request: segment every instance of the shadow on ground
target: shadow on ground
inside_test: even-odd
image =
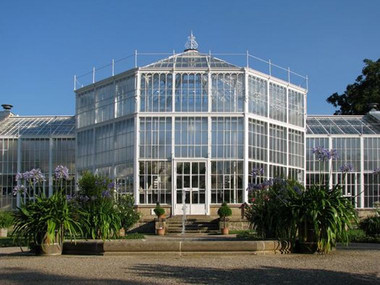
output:
[[[152,278],[155,278],[156,282],[173,282],[174,280],[180,283],[203,284],[304,284],[336,284],[353,284],[357,285],[362,284],[380,284],[380,279],[373,275],[364,275],[354,274],[324,270],[312,269],[289,269],[285,268],[264,266],[259,268],[235,269],[228,269],[202,268],[194,267],[172,266],[145,264],[140,264],[128,269],[135,274]]]
[[[82,284],[109,284],[113,285],[126,284],[137,285],[146,284],[146,283],[127,280],[101,279],[84,278],[72,276],[65,276],[53,274],[47,274],[44,272],[32,271],[21,268],[11,268],[10,267],[1,270],[0,275],[0,284]]]

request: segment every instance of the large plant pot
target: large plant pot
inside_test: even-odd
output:
[[[35,246],[35,251],[36,255],[49,256],[51,256],[62,255],[63,245],[62,239],[57,233],[55,240],[55,242],[52,242],[45,236],[42,241],[41,244]]]
[[[44,243],[40,245],[37,245],[35,251],[36,255],[49,256],[53,256],[62,255],[62,251],[63,247],[62,243],[56,243],[50,244]]]
[[[0,237],[7,237],[8,231],[8,229],[6,228],[0,228]]]
[[[225,227],[227,228],[222,228],[221,231],[222,235],[229,235],[229,228]]]
[[[161,214],[163,215],[159,215],[158,218],[160,220],[165,219],[165,214]]]

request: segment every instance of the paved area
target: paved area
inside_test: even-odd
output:
[[[164,284],[307,284],[380,284],[380,244],[353,244],[348,248],[340,248],[336,251],[328,255],[269,255],[235,254],[231,255],[209,254],[197,254],[183,255],[162,253],[158,254],[140,254],[117,256],[74,256],[40,257],[32,256],[25,253],[21,253],[19,248],[0,248],[0,284]]]

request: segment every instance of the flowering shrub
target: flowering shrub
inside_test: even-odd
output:
[[[81,226],[75,218],[77,215],[77,209],[67,201],[66,196],[62,188],[54,193],[51,197],[46,197],[43,191],[37,191],[42,188],[40,184],[45,181],[45,177],[39,169],[33,169],[24,173],[19,173],[15,176],[18,183],[13,192],[15,194],[20,193],[29,198],[21,201],[21,205],[15,214],[14,234],[27,240],[30,246],[38,246],[44,243],[48,243],[62,242],[65,232],[73,239],[81,230]],[[69,179],[69,176],[54,176],[57,181]],[[56,172],[59,171],[59,167],[57,167]]]
[[[245,215],[254,227],[259,235],[264,238],[284,238],[289,239],[294,236],[296,229],[296,224],[291,209],[291,204],[303,190],[303,186],[295,181],[276,178],[264,181],[263,183],[256,185],[250,185],[249,192],[250,205],[246,206]]]
[[[115,197],[115,186],[109,178],[93,174],[89,172],[84,172],[78,183],[79,187],[79,193],[73,197],[68,197],[72,203],[77,203],[84,213],[83,219],[85,219],[87,225],[84,229],[84,234],[86,238],[94,238],[92,239],[100,238],[104,240],[116,236],[121,227],[121,220],[114,197]]]
[[[267,238],[283,238],[290,239],[294,245],[297,239],[300,243],[314,243],[317,250],[321,252],[329,252],[335,244],[337,239],[343,242],[348,242],[348,236],[347,232],[357,220],[356,212],[350,200],[342,195],[342,187],[338,184],[330,188],[329,183],[325,184],[320,183],[313,185],[305,191],[302,185],[295,181],[276,178],[268,180],[258,184],[250,184],[248,189],[250,200],[250,205],[246,206],[246,216],[251,223],[262,237]],[[339,158],[335,149],[329,150],[319,146],[312,149],[314,154],[321,164],[327,163],[329,160]],[[343,175],[354,170],[351,164],[346,163],[339,168]],[[252,172],[257,175],[257,170]]]

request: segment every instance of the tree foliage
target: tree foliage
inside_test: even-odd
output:
[[[337,115],[347,115],[364,114],[371,110],[371,103],[377,103],[380,107],[380,57],[376,62],[368,59],[364,60],[365,65],[362,71],[362,74],[357,77],[355,83],[349,84],[343,94],[334,93],[329,97],[327,98],[327,102],[339,108],[341,108],[334,113]]]

